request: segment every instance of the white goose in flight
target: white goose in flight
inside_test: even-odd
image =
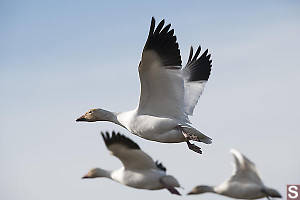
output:
[[[277,198],[281,198],[280,193],[274,189],[268,187],[264,185],[256,169],[255,164],[242,154],[236,150],[232,149],[231,152],[233,154],[235,162],[235,169],[233,174],[230,179],[217,186],[208,186],[204,185],[196,186],[192,191],[188,193],[189,195],[196,194],[200,194],[208,192],[214,193],[234,198],[239,199],[257,199],[266,197],[266,198],[270,199],[270,197]]]
[[[180,186],[177,180],[172,176],[166,174],[166,168],[160,163],[158,161],[154,162],[152,158],[147,154],[143,151],[140,148],[136,143],[125,136],[118,133],[112,132],[111,136],[107,131],[106,134],[101,133],[108,150],[122,162],[123,167],[119,169],[111,171],[98,168],[91,169],[86,175],[81,178],[90,178],[105,177],[113,180],[127,186],[139,189],[157,190],[161,189],[165,189],[169,190],[172,194],[181,195],[175,188]]]
[[[176,36],[174,36],[174,29],[170,30],[171,24],[164,26],[164,20],[161,21],[155,29],[155,19],[152,18],[149,34],[142,53],[142,58],[138,68],[141,86],[141,92],[138,106],[133,110],[125,112],[112,112],[101,109],[91,109],[75,121],[85,121],[89,122],[102,121],[109,121],[124,127],[132,133],[143,138],[154,141],[166,143],[170,143],[187,142],[189,148],[198,153],[202,153],[200,148],[188,141],[192,140],[209,144],[211,143],[211,139],[196,129],[191,126],[188,116],[193,114],[194,109],[209,77],[211,69],[211,64],[210,55],[207,50],[200,56],[201,47],[199,46],[195,54],[193,54],[193,48],[191,47],[188,61],[185,67],[181,69],[181,58]]]

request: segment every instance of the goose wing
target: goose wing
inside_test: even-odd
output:
[[[164,20],[162,20],[155,29],[155,20],[152,18],[149,34],[143,50],[142,58],[138,67],[141,86],[141,91],[138,109],[139,114],[144,114],[162,117],[168,117],[177,119],[183,122],[189,122],[188,115],[191,115],[196,104],[203,90],[205,83],[208,79],[211,66],[210,55],[207,55],[207,51],[198,58],[201,47],[198,48],[194,56],[192,48],[191,47],[190,57],[186,66],[182,70],[181,65],[182,63],[179,49],[176,37],[173,29],[170,30],[171,24],[164,26]]]
[[[186,65],[183,69],[184,83],[184,90],[185,88],[184,97],[185,113],[188,115],[192,115],[199,98],[203,91],[206,83],[208,80],[210,75],[212,64],[212,60],[210,60],[211,55],[209,54],[207,49],[200,57],[198,57],[200,53],[201,49],[200,45],[197,49],[196,53],[193,56],[193,47],[190,48],[190,52],[187,64]]]
[[[157,169],[156,163],[154,161],[150,156],[140,149],[140,148],[137,143],[136,143],[127,137],[119,133],[115,133],[114,130],[111,135],[107,132],[105,133],[101,133],[102,136],[106,146],[111,153],[113,155],[117,157],[122,163],[125,169]]]
[[[164,27],[164,20],[161,21],[155,29],[155,19],[152,18],[149,34],[143,50],[142,58],[138,67],[141,86],[141,91],[138,109],[139,114],[144,114],[162,117],[167,117],[177,119],[183,121],[189,121],[184,111],[184,82],[182,77],[181,64],[182,62],[176,36],[174,36],[174,30],[169,30],[171,26],[170,24]]]
[[[263,183],[259,175],[254,163],[251,161],[245,156],[238,151],[232,148],[230,152],[233,154],[235,167],[234,172],[231,178],[230,177],[230,181],[248,182],[252,182],[258,184],[263,185]]]

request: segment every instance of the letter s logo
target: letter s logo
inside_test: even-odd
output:
[[[299,195],[298,191],[298,187],[295,185],[289,185],[288,188],[288,198],[291,199],[297,199]]]

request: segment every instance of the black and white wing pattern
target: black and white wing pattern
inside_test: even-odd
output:
[[[199,98],[203,91],[206,83],[208,80],[210,75],[212,64],[212,60],[210,60],[211,55],[209,54],[207,49],[200,57],[198,57],[200,53],[201,49],[200,45],[194,55],[193,54],[193,47],[191,47],[189,56],[188,61],[186,65],[183,69],[184,81],[184,99],[185,113],[188,115],[192,115]]]
[[[109,132],[103,133],[102,131],[101,134],[106,145],[108,149],[112,154],[113,155],[120,159],[120,160],[124,166],[125,169],[156,169],[157,167],[156,163],[154,161],[150,156],[140,149],[140,147],[133,141],[127,137],[119,133],[115,133],[113,130],[112,134],[109,134]]]
[[[152,18],[149,34],[143,50],[142,57],[139,66],[139,73],[141,85],[141,91],[138,109],[139,114],[146,114],[154,116],[170,117],[185,122],[189,121],[185,113],[184,108],[184,83],[181,68],[181,57],[176,37],[173,29],[170,30],[171,25],[170,24],[164,27],[164,20],[162,20],[155,29],[155,19]]]
[[[156,167],[162,171],[166,172],[167,169],[166,168],[161,162],[157,161],[155,161],[155,163]]]
[[[141,92],[138,110],[139,114],[146,114],[154,116],[170,117],[181,121],[182,122],[189,122],[188,115],[191,115],[196,104],[203,90],[206,81],[208,80],[211,68],[211,60],[207,50],[198,58],[201,48],[198,48],[194,56],[193,55],[193,50],[191,47],[190,56],[187,65],[182,69],[181,67],[182,63],[178,43],[173,29],[170,30],[171,24],[164,26],[164,19],[155,28],[155,19],[152,18],[149,34],[143,50],[142,57],[139,67],[139,73],[141,85]]]

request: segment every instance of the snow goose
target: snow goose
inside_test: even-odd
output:
[[[136,109],[125,112],[112,112],[101,109],[91,109],[75,121],[85,121],[89,122],[102,121],[109,121],[124,127],[132,133],[143,138],[154,141],[166,143],[170,143],[187,142],[189,148],[198,153],[202,153],[201,148],[189,142],[191,140],[211,144],[211,139],[196,129],[192,127],[188,116],[193,114],[194,109],[209,77],[211,69],[211,64],[210,55],[207,50],[200,56],[201,47],[199,46],[194,55],[191,47],[188,61],[185,67],[181,69],[181,57],[176,37],[174,34],[174,29],[170,30],[171,24],[164,26],[164,20],[161,21],[155,29],[155,19],[152,18],[149,34],[142,53],[142,58],[139,64],[138,68],[141,86],[141,91],[139,103]]]
[[[242,154],[236,150],[232,149],[231,152],[233,154],[235,162],[235,169],[233,174],[230,179],[224,182],[218,186],[208,186],[204,185],[196,186],[192,191],[188,193],[189,195],[194,194],[199,194],[203,193],[208,192],[216,193],[222,195],[238,199],[257,199],[265,197],[269,199],[272,197],[277,198],[281,198],[280,193],[274,189],[265,186],[262,181],[256,169],[255,164]]]
[[[123,165],[123,167],[117,170],[110,171],[99,168],[92,169],[84,176],[81,178],[91,178],[104,177],[109,178],[124,185],[135,188],[140,189],[157,190],[161,189],[165,189],[169,190],[173,194],[181,195],[175,188],[180,186],[177,180],[172,176],[166,174],[166,168],[160,163],[158,161],[154,162],[152,158],[147,154],[143,151],[140,148],[136,143],[123,135],[119,133],[112,132],[111,136],[107,131],[106,134],[101,133],[105,143],[107,147],[111,154],[119,158]]]

